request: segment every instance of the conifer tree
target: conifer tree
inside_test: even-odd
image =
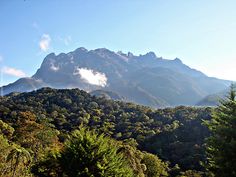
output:
[[[106,176],[132,176],[132,170],[128,166],[128,164],[121,153],[119,153],[115,143],[109,138],[105,137],[102,135],[98,135],[92,131],[88,131],[81,127],[81,131],[74,131],[71,137],[65,146],[65,150],[62,153],[60,160],[63,168],[67,175],[72,176],[80,176],[86,177],[95,176],[99,177]]]
[[[213,113],[211,121],[205,122],[211,132],[211,136],[207,140],[207,150],[208,162],[207,169],[211,172],[212,176],[221,177],[232,177],[236,176],[236,96],[235,85],[232,84],[230,91],[226,99],[222,100],[219,105]]]
[[[32,169],[33,174],[40,177],[45,176],[59,176],[82,177],[105,177],[109,176],[120,177],[133,177],[133,171],[129,165],[127,160],[121,152],[119,152],[119,148],[117,142],[103,135],[98,135],[93,131],[89,131],[84,128],[79,129],[81,130],[75,130],[67,141],[66,141],[64,149],[58,154],[52,155],[45,160],[38,163]]]

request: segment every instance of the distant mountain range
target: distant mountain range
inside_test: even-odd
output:
[[[131,53],[125,54],[121,52],[114,52],[104,48],[100,48],[95,50],[88,50],[82,47],[66,54],[64,53],[57,55],[53,53],[46,56],[41,66],[33,76],[29,78],[22,78],[13,83],[1,88],[4,94],[8,94],[12,92],[26,92],[38,89],[43,87],[62,88],[79,88],[89,92],[100,90],[106,91],[106,96],[108,96],[107,91],[115,93],[116,97],[132,102],[154,107],[160,107],[182,105],[194,105],[208,95],[216,93],[226,89],[230,85],[231,81],[223,80],[206,76],[205,74],[186,65],[179,59],[170,60],[155,56],[155,52],[150,52],[144,55],[135,56]]]
[[[220,101],[220,100],[225,99],[226,99],[228,95],[229,89],[222,91],[218,93],[212,94],[205,97],[196,104],[196,106],[215,106],[219,105]]]

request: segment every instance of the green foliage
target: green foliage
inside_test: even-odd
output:
[[[11,138],[14,132],[14,128],[13,128],[9,125],[1,120],[0,121],[0,134],[2,134],[8,138]]]
[[[63,171],[60,164],[58,159],[60,158],[60,152],[52,152],[52,150],[49,154],[39,161],[32,165],[31,170],[31,172],[35,175],[33,176],[46,177],[60,177],[64,175],[66,177],[66,176]]]
[[[31,161],[31,156],[29,152],[25,149],[18,145],[10,141],[12,138],[14,130],[10,125],[0,120],[0,175],[1,177],[10,176],[26,176],[24,177],[30,176],[28,168],[29,168]]]
[[[5,122],[0,122],[0,127],[3,135],[10,147],[15,143],[27,150],[32,156],[32,164],[38,164],[38,168],[33,168],[36,174],[38,170],[42,176],[54,176],[64,172],[64,169],[58,161],[62,156],[61,148],[65,150],[64,143],[68,136],[82,125],[92,130],[96,130],[96,134],[104,134],[105,138],[110,137],[109,144],[113,143],[112,138],[118,140],[123,143],[118,143],[118,151],[125,155],[129,165],[135,175],[140,176],[145,176],[148,168],[142,161],[144,156],[143,151],[156,155],[161,159],[165,161],[169,161],[170,175],[174,176],[179,174],[180,171],[194,170],[199,171],[204,171],[204,168],[200,165],[200,161],[206,161],[204,149],[204,139],[209,136],[209,131],[206,127],[202,125],[202,120],[209,120],[211,112],[213,108],[202,108],[186,107],[182,106],[174,108],[159,109],[155,110],[148,107],[117,101],[107,100],[102,97],[98,98],[78,89],[66,90],[60,90],[44,88],[39,90],[27,93],[14,94],[0,98],[1,103],[0,108],[0,114],[1,120]],[[2,156],[7,156],[8,151]],[[179,169],[175,168],[177,165]]]
[[[31,162],[31,156],[29,152],[25,149],[17,145],[15,145],[11,150],[7,157],[6,161],[7,163],[10,162],[11,168],[12,176],[15,176],[17,172],[19,174],[17,175],[22,174],[26,175],[25,172],[26,174],[25,168],[26,170],[29,166]],[[21,168],[18,167],[21,166]]]
[[[178,177],[199,177],[206,176],[206,174],[204,174],[204,173],[192,170],[187,170],[189,171],[181,172],[181,175],[176,176]]]
[[[211,132],[211,136],[207,139],[207,148],[208,162],[207,169],[211,172],[216,176],[223,177],[236,176],[236,138],[236,93],[235,88],[232,84],[228,97],[224,100],[221,101],[221,103],[218,107],[213,113],[212,120],[206,123]]]
[[[73,132],[68,141],[66,141],[64,149],[60,153],[57,158],[59,164],[64,174],[68,176],[75,177],[93,177],[91,176],[97,177],[101,176],[105,177],[110,176],[128,176],[126,177],[133,176],[132,169],[128,165],[128,161],[124,158],[123,154],[118,152],[117,143],[111,139],[102,135],[97,135],[94,131],[89,131],[83,128],[80,129]],[[39,169],[36,175],[40,176]]]
[[[147,169],[145,172],[146,176],[151,177],[158,177],[162,176],[160,177],[168,176],[168,164],[167,164],[163,162],[156,156],[152,154],[146,153],[145,153],[143,158],[142,161],[145,165],[146,165]]]
[[[94,132],[88,131],[83,128],[79,131],[74,131],[71,137],[66,143],[65,148],[62,152],[60,162],[62,165],[62,167],[69,176],[79,176],[83,177],[90,176],[97,176],[95,177],[104,176],[132,176],[132,171],[127,167],[127,162],[124,158],[122,154],[118,152],[117,144],[109,138],[103,136],[105,135],[98,135]]]
[[[10,166],[11,165],[7,164],[6,160],[7,156],[9,153],[11,149],[11,146],[6,138],[7,137],[4,137],[1,133],[0,136],[0,174],[1,174],[0,176],[2,176],[6,174],[10,171]]]
[[[59,131],[56,130],[50,127],[52,126],[46,122],[42,119],[38,123],[36,120],[36,115],[29,111],[25,111],[27,112],[19,112],[17,123],[16,125],[14,134],[13,134],[15,142],[21,145],[22,147],[30,149],[33,154],[34,158],[34,162],[42,156],[43,152],[46,152],[52,148],[57,147],[55,146],[59,145],[58,139]]]
[[[143,153],[140,151],[135,148],[137,147],[131,146],[132,145],[125,143],[123,143],[119,145],[119,150],[124,156],[127,160],[129,165],[133,171],[134,172],[134,176],[140,177],[144,177],[145,175],[146,168],[147,168],[145,164],[141,162],[143,158]]]
[[[161,132],[150,137],[146,137],[144,142],[142,144],[142,149],[157,155],[163,159],[171,162],[173,167],[176,164],[178,164],[182,171],[188,170],[189,169],[198,170],[200,171],[205,169],[200,165],[200,161],[204,161],[205,159],[204,143],[205,143],[204,139],[209,136],[209,131],[206,126],[202,126],[202,119],[209,120],[210,116],[211,109],[209,108],[201,109],[181,107],[177,107],[172,109],[163,109],[164,114],[160,116],[166,116],[159,120],[164,123],[165,121],[164,130],[159,131]]]

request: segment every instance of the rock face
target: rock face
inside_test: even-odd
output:
[[[210,94],[218,92],[225,89],[229,86],[230,81],[221,80],[216,78],[210,78],[201,72],[184,65],[180,59],[169,60],[158,57],[152,52],[142,55],[136,56],[131,53],[125,54],[121,52],[114,52],[104,48],[89,51],[84,48],[79,48],[74,51],[67,53],[68,54],[63,53],[56,55],[52,53],[46,56],[41,66],[31,78],[22,78],[11,84],[2,87],[3,93],[8,94],[12,92],[23,92],[38,89],[42,87],[65,88],[79,88],[87,91],[102,90],[114,92],[130,101],[149,106],[156,107],[184,105],[193,105],[206,96]]]

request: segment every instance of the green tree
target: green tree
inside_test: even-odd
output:
[[[211,136],[207,139],[207,150],[208,160],[207,169],[211,172],[213,176],[220,177],[231,177],[236,176],[236,94],[235,87],[236,86],[232,85],[229,93],[226,99],[222,100],[217,108],[213,113],[211,121],[205,122],[211,132]]]
[[[120,144],[119,151],[124,155],[127,160],[129,164],[129,166],[133,171],[135,177],[145,177],[144,171],[145,172],[147,167],[146,166],[145,164],[141,162],[143,158],[143,153],[140,151],[134,146],[130,145],[126,142]],[[130,141],[132,139],[130,139],[126,141]]]
[[[9,125],[1,120],[0,121],[0,134],[2,134],[8,138],[9,139],[11,139],[14,132],[14,128],[13,128]]]
[[[85,128],[81,128],[81,130],[77,130],[73,132],[69,139],[66,141],[64,149],[60,153],[55,156],[52,156],[44,162],[40,162],[32,168],[32,172],[37,176],[47,176],[46,173],[51,172],[56,172],[56,170],[52,170],[47,168],[57,168],[60,174],[67,176],[76,177],[101,177],[114,176],[121,177],[123,176],[128,177],[133,176],[133,170],[129,167],[128,162],[124,157],[122,153],[118,152],[119,148],[115,141],[103,135],[97,135],[95,132],[86,130]],[[46,164],[52,162],[53,166]],[[57,173],[50,176],[57,176]]]
[[[5,174],[5,176],[11,171],[10,166],[6,161],[7,157],[7,154],[8,156],[10,149],[11,151],[11,146],[6,138],[7,137],[4,137],[1,133],[0,131],[0,177],[3,177]]]
[[[36,115],[31,112],[27,111],[28,112],[20,112],[19,114],[20,120],[18,120],[17,125],[18,125],[15,130],[14,134],[15,134],[14,140],[23,147],[27,149],[30,149],[33,153],[33,161],[36,161],[42,157],[45,151],[46,152],[59,146],[58,138],[57,135],[59,135],[59,132],[50,127],[45,122],[37,123],[36,120]]]
[[[163,177],[168,176],[168,164],[160,160],[158,157],[154,155],[149,153],[145,153],[143,159],[142,158],[142,163],[144,163],[146,165],[147,169],[145,172],[145,173],[147,177]]]
[[[24,170],[30,165],[31,161],[31,157],[29,152],[25,149],[17,145],[15,145],[15,146],[10,152],[7,157],[7,158],[6,162],[10,162],[11,165],[12,177],[16,176],[17,173],[17,176],[22,173],[23,173],[27,172]]]

